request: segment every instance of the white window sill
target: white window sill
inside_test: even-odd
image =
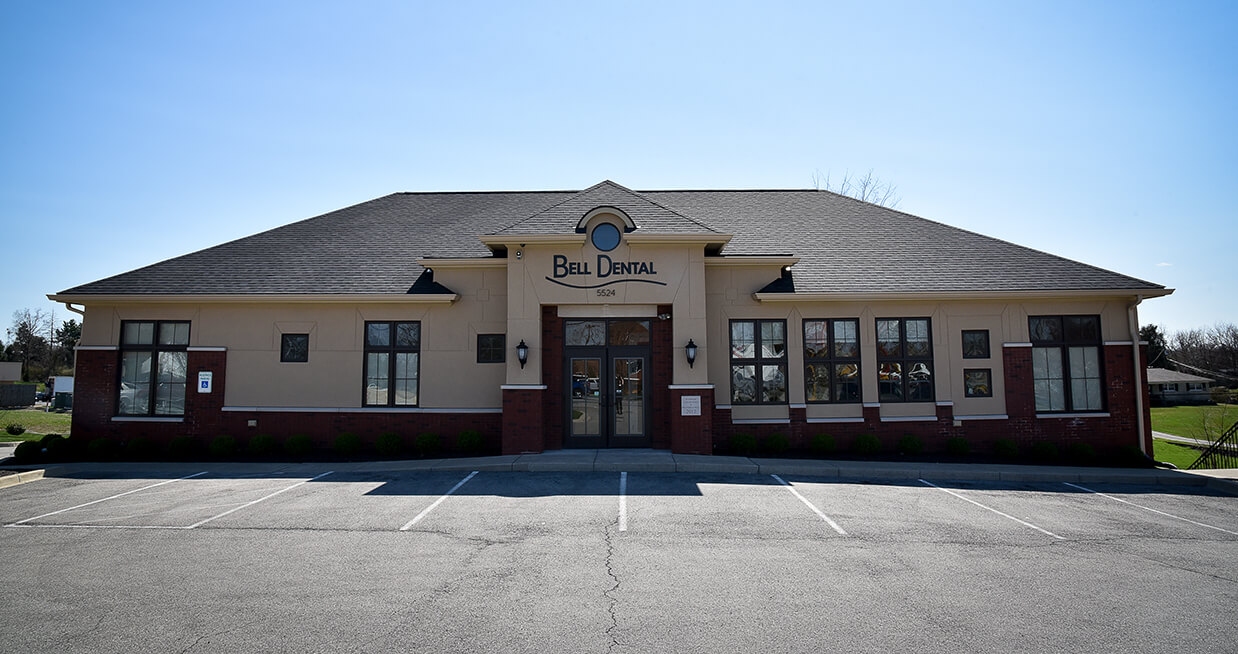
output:
[[[1068,418],[1106,418],[1110,417],[1110,413],[1106,412],[1083,412],[1081,413],[1037,413],[1036,416],[1039,419]]]
[[[157,423],[180,423],[184,422],[184,417],[162,416],[151,417],[145,416],[115,416],[110,419],[114,422],[134,422]]]

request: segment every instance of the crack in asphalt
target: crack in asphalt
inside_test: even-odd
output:
[[[616,612],[618,599],[612,594],[620,588],[620,581],[615,572],[613,566],[614,547],[612,525],[608,524],[604,529],[604,534],[607,547],[607,553],[605,559],[605,566],[607,574],[613,582],[612,586],[602,593],[609,603],[607,611],[612,624],[604,631],[609,640],[607,652],[612,652],[618,647],[623,645],[618,640],[615,633],[618,627],[617,616]],[[617,519],[613,526],[617,529],[618,524]]]

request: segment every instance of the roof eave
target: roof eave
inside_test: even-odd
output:
[[[1107,297],[1151,298],[1170,295],[1175,289],[1095,289],[1000,291],[987,290],[963,291],[878,292],[831,292],[753,293],[753,298],[760,302],[856,301],[947,300],[1030,299],[1048,299],[1074,297],[1086,298]]]
[[[70,294],[47,294],[48,299],[57,302],[87,306],[95,304],[208,303],[215,304],[252,303],[333,304],[451,304],[460,298],[456,293],[417,294],[399,293],[395,294]]]

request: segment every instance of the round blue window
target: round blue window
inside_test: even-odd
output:
[[[600,223],[593,229],[591,237],[592,244],[600,251],[610,251],[616,248],[620,241],[620,231],[616,226],[610,223]]]

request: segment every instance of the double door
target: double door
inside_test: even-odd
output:
[[[647,379],[649,356],[648,347],[615,347],[566,348],[565,356],[567,367],[567,447],[595,448],[608,447],[649,447]]]

